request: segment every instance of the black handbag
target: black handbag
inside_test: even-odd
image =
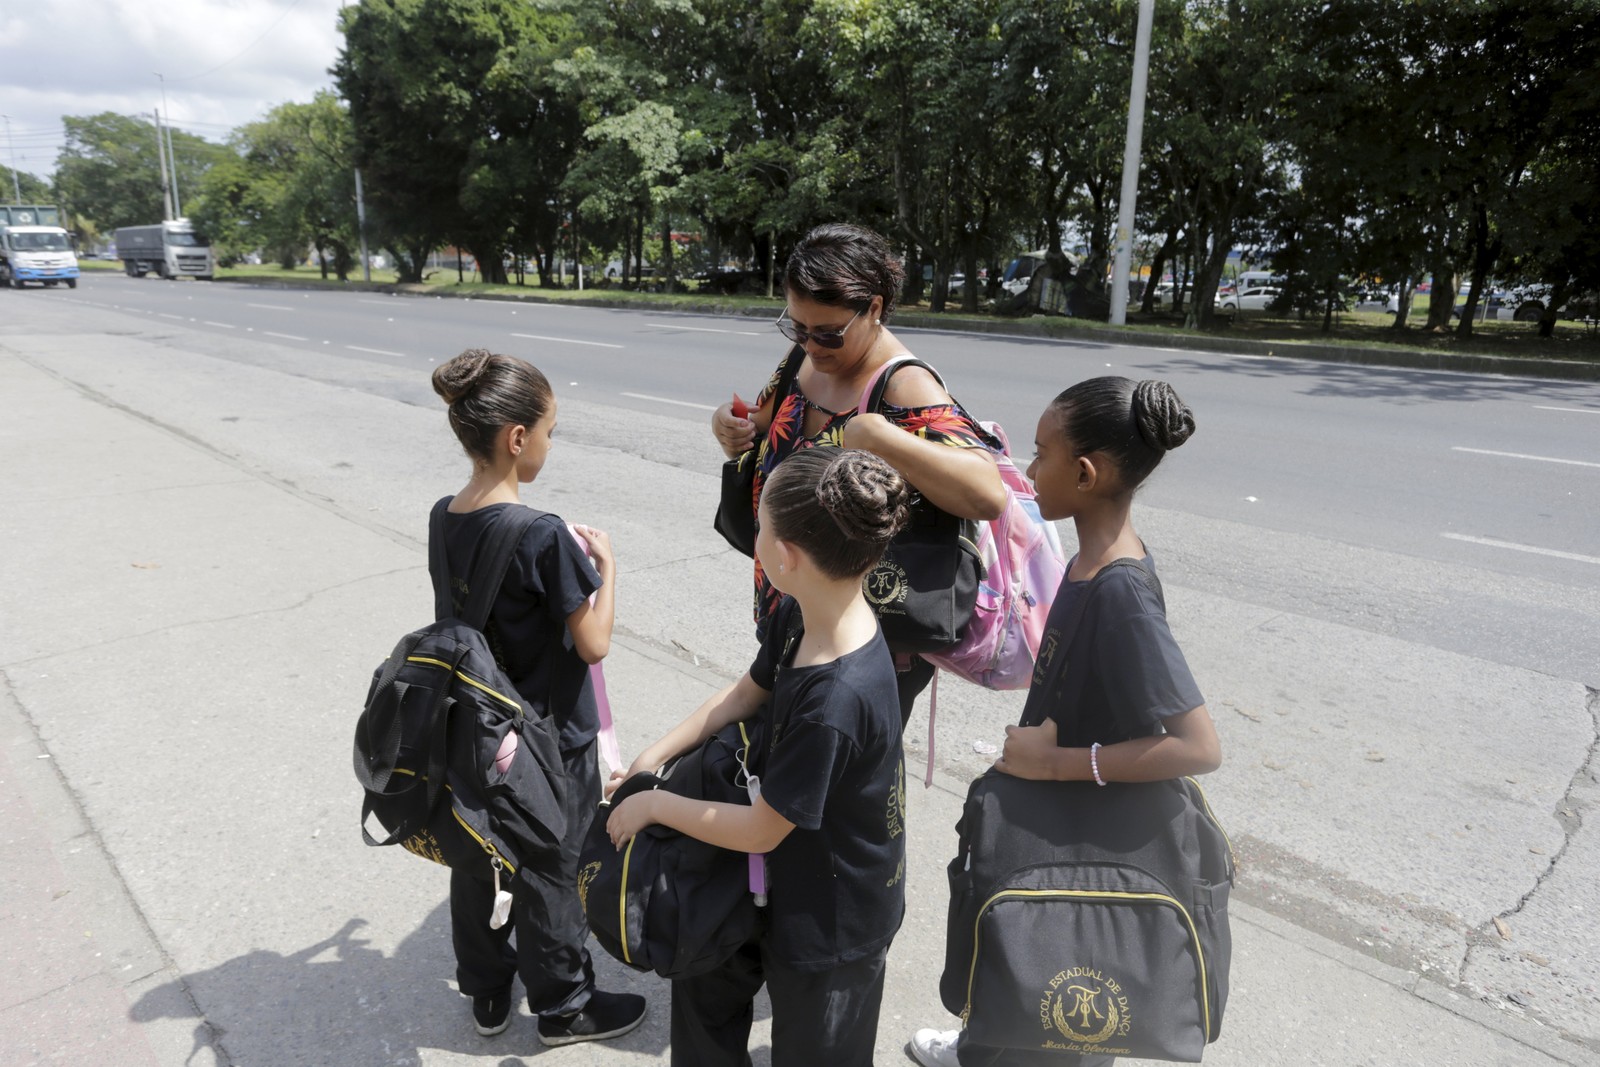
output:
[[[755,533],[754,481],[761,442],[759,438],[752,448],[725,462],[722,469],[719,504],[713,522],[714,527],[732,547],[748,557],[754,557]],[[804,348],[796,344],[788,353],[779,367],[772,408],[775,416],[781,403],[786,397],[804,359]]]
[[[1141,783],[1032,781],[990,771],[972,783],[958,828],[960,847],[948,870],[951,893],[941,1000],[966,1021],[964,1043],[989,1048],[1198,1062],[1205,1046],[1218,1038],[1227,997],[1231,941],[1226,907],[1236,871],[1230,845],[1194,779]]]
[[[881,561],[863,578],[864,597],[877,613],[888,645],[899,654],[942,650],[956,644],[973,615],[982,571],[977,522],[942,511],[919,494],[914,494],[909,522],[889,545]],[[936,370],[919,360],[905,359],[889,367],[873,381],[858,410],[865,412],[878,412],[890,377],[906,366],[921,366],[938,378]]]
[[[750,802],[740,767],[760,750],[759,740],[753,745],[760,717],[729,725],[672,763],[662,775],[639,773],[627,779],[596,814],[579,858],[578,895],[594,937],[611,956],[637,971],[652,971],[667,979],[690,977],[717,967],[754,936],[762,919],[750,890],[748,855],[711,845],[659,824],[646,827],[619,851],[607,836],[606,823],[613,806],[637,792],[659,788],[696,799],[745,804]]]

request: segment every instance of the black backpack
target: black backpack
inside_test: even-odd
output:
[[[519,541],[541,513],[525,507],[507,507],[488,529],[470,580],[470,597],[460,618],[453,611],[443,533],[446,498],[436,504],[430,517],[429,561],[438,621],[403,637],[385,662],[378,667],[355,731],[354,770],[365,791],[361,818],[363,839],[372,847],[396,844],[435,862],[480,874],[485,880],[502,867],[512,873],[557,849],[567,829],[563,806],[566,780],[552,717],[532,717],[497,661],[483,630]],[[380,842],[368,831],[368,816],[375,815],[388,836]]]
[[[1227,997],[1231,939],[1226,909],[1235,874],[1229,843],[1194,779],[1112,784],[1026,780],[990,770],[972,784],[958,827],[960,846],[947,871],[951,889],[945,964],[939,987],[944,1006],[965,1019],[968,1042],[985,1047],[1198,1062],[1206,1044],[1218,1038]]]
[[[634,793],[659,788],[696,799],[749,804],[748,792],[739,775],[741,756],[753,757],[761,746],[750,744],[759,716],[729,725],[671,764],[662,776],[642,772],[627,779],[596,814],[579,860],[578,891],[593,936],[610,955],[632,968],[675,980],[703,973],[724,962],[756,933],[761,918],[749,888],[748,855],[711,845],[659,824],[646,827],[619,851],[607,835],[606,822],[613,806]]]

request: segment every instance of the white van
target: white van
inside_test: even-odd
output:
[[[80,271],[70,236],[66,230],[58,226],[26,225],[0,225],[0,284],[19,290],[28,282],[37,282],[49,288],[63,282],[68,288],[76,288]]]

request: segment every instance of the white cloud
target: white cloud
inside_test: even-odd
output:
[[[333,85],[329,73],[343,41],[336,27],[341,0],[45,0],[31,4],[0,0],[0,111],[9,116],[17,169],[38,174],[51,174],[62,139],[61,117],[102,113],[148,114],[162,105],[159,72],[166,77],[167,112],[178,126],[215,141],[285,101],[308,101],[317,90]]]

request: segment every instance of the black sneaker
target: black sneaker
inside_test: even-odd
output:
[[[511,1021],[512,1001],[511,993],[508,991],[497,995],[473,998],[473,1014],[475,1028],[480,1035],[489,1036],[497,1035],[507,1029]]]
[[[541,1042],[548,1047],[616,1037],[632,1031],[642,1022],[646,1006],[644,997],[634,994],[609,993],[595,990],[583,1010],[569,1015],[546,1015],[539,1018],[538,1029]]]

